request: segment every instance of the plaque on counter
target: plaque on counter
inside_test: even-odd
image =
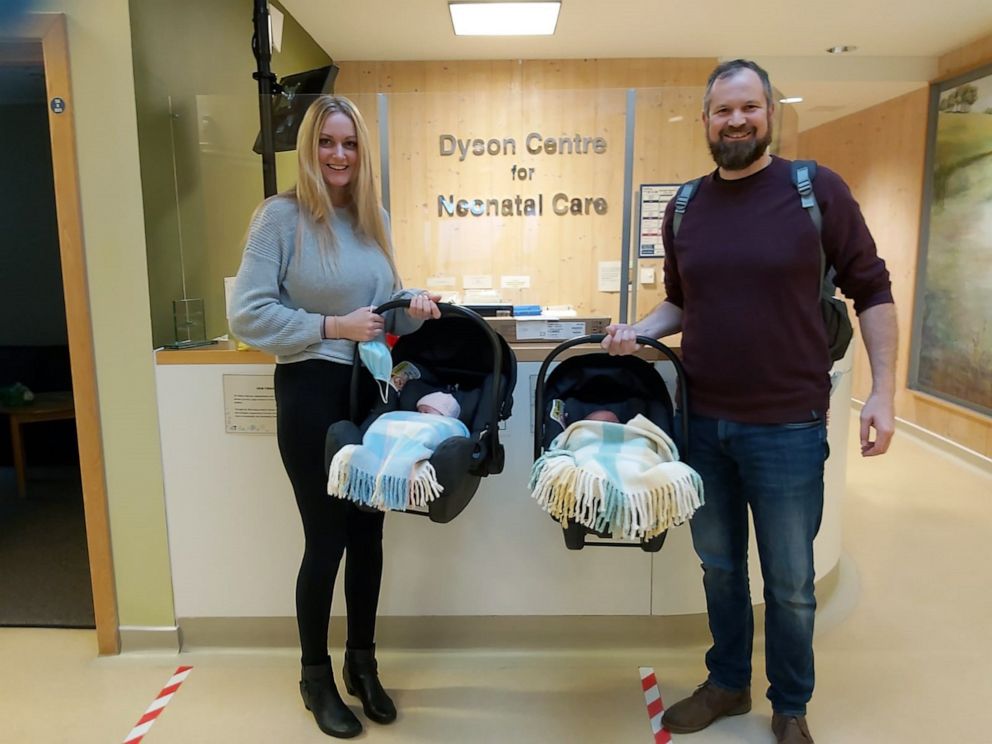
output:
[[[225,411],[225,429],[226,433],[267,434],[271,435],[276,433],[276,407],[275,403],[273,375],[252,375],[224,374],[223,379],[224,405]]]

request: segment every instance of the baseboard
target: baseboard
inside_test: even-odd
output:
[[[946,454],[953,456],[987,473],[992,475],[992,458],[970,449],[956,442],[907,420],[896,417],[896,429],[914,437]],[[865,402],[852,398],[852,407],[860,412]]]
[[[710,642],[705,614],[659,617],[639,616],[384,616],[377,619],[377,645],[382,648],[412,650],[565,651],[570,649],[595,647],[612,649],[673,646],[704,645]],[[298,632],[295,617],[256,617],[252,618],[180,618],[184,651],[211,648],[254,647],[299,648]],[[344,646],[344,618],[333,617],[328,644],[333,647]]]
[[[593,649],[624,650],[646,648],[683,648],[696,646],[705,649],[711,642],[706,613],[668,616],[586,615],[546,616],[380,616],[377,620],[376,643],[382,649],[455,651],[470,650],[500,652],[562,652]],[[281,617],[230,617],[182,618],[178,620],[183,651],[218,649],[280,648],[299,649],[296,617]],[[844,578],[837,566],[816,581],[816,594],[820,609],[825,610],[833,604]],[[344,617],[334,616],[330,626],[329,645],[334,648],[344,647]],[[764,605],[760,602],[753,607],[756,641],[763,635]]]
[[[180,628],[176,626],[120,626],[119,633],[122,653],[149,652],[179,652],[182,646]]]

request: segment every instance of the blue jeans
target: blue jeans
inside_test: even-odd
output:
[[[690,521],[695,550],[702,562],[709,623],[714,643],[705,656],[711,684],[734,691],[750,686],[753,624],[747,561],[749,539],[748,506],[752,514],[764,586],[766,666],[770,686],[767,693],[774,711],[786,715],[804,715],[815,684],[812,643],[815,612],[813,542],[822,518],[824,462],[828,454],[825,423],[822,418],[803,423],[777,425],[747,424],[690,415],[689,463],[703,478],[705,504]]]

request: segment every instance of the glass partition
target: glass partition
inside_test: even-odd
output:
[[[368,123],[376,169],[383,174],[397,263],[406,286],[427,288],[467,304],[507,304],[523,312],[539,309],[556,316],[620,318],[621,293],[626,293],[631,321],[643,315],[663,298],[663,248],[643,246],[661,221],[639,211],[643,187],[673,186],[650,193],[666,195],[682,182],[713,170],[700,117],[703,87],[639,88],[631,98],[628,89],[553,90],[509,87],[502,93],[341,93],[356,102]],[[249,219],[263,197],[260,156],[252,151],[258,131],[257,97],[203,95],[169,99],[170,153],[158,163],[171,171],[169,193],[145,194],[149,232],[149,272],[156,345],[173,341],[173,301],[202,297],[207,338],[227,333],[224,280],[237,272]],[[277,153],[278,189],[292,188],[296,179],[296,152]],[[795,139],[795,120],[778,116],[776,142]],[[633,116],[632,155],[628,176],[626,158],[628,119]],[[631,210],[624,211],[625,178],[631,183]],[[625,220],[629,221],[630,246],[623,247]]]
[[[582,316],[616,316],[619,303],[619,261],[622,219],[626,104],[625,91],[508,91],[501,95],[458,93],[388,95],[390,200],[393,234],[400,271],[408,285],[430,288],[469,304],[498,303],[568,309]]]

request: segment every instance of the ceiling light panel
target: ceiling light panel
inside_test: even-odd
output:
[[[465,36],[505,36],[552,35],[555,30],[560,9],[562,2],[449,2],[449,10],[456,35]]]

